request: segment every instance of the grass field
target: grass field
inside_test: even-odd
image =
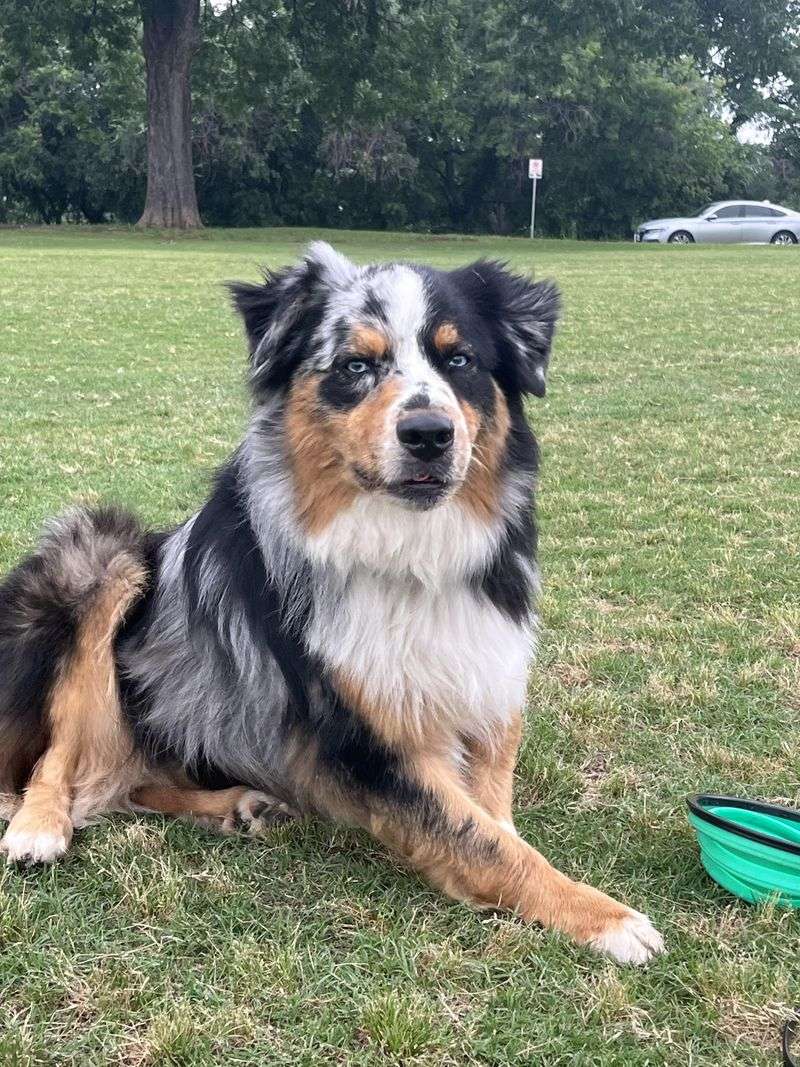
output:
[[[340,233],[331,238],[357,260],[399,256],[449,267],[486,254],[557,279],[565,293],[565,322],[557,340],[548,398],[530,407],[545,457],[540,492],[543,644],[531,682],[527,734],[517,782],[520,830],[560,867],[646,910],[665,934],[670,952],[645,971],[621,970],[557,938],[504,917],[476,915],[435,895],[363,836],[317,824],[292,826],[265,840],[218,839],[184,824],[114,818],[80,834],[68,859],[54,870],[0,873],[0,1064],[249,1065],[593,1065],[707,1067],[778,1064],[778,1025],[800,997],[800,916],[738,903],[707,880],[686,822],[682,798],[695,789],[800,801],[800,502],[800,248],[683,248]],[[311,232],[214,232],[179,240],[104,232],[0,232],[0,569],[31,545],[41,520],[69,500],[109,498],[134,506],[152,524],[177,521],[200,502],[209,472],[237,440],[245,417],[242,337],[218,283],[292,259]]]

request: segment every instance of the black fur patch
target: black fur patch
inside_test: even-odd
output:
[[[35,555],[21,562],[0,587],[0,763],[0,786],[3,791],[18,792],[24,787],[34,764],[45,748],[48,734],[46,719],[46,711],[60,665],[65,662],[74,647],[78,620],[75,603],[64,598],[49,574],[46,561]]]
[[[488,416],[494,411],[495,393],[492,379],[497,363],[496,343],[486,321],[476,310],[468,295],[463,292],[452,274],[421,268],[416,269],[424,277],[425,291],[430,303],[431,312],[420,342],[427,359],[444,378],[457,396],[465,400],[482,413]],[[452,349],[442,353],[433,342],[437,332],[442,323],[454,323],[460,340]],[[466,367],[452,367],[449,359],[454,355],[464,355],[470,360]]]
[[[537,529],[532,505],[507,520],[498,549],[485,571],[473,578],[473,587],[483,593],[514,622],[521,623],[529,612],[534,590],[530,586],[528,569],[522,562],[532,563],[536,559],[537,545]],[[538,465],[538,448],[535,438],[526,422],[520,398],[508,400],[511,423],[504,460],[505,471],[526,473],[531,479],[535,478]]]
[[[387,320],[386,311],[382,302],[375,292],[373,288],[368,287],[362,308],[362,313],[366,316],[374,319],[380,323],[385,324]]]
[[[423,791],[405,775],[398,754],[381,742],[367,724],[347,706],[323,673],[321,683],[306,710],[307,721],[301,724],[306,731],[310,728],[319,742],[321,763],[337,778],[343,779],[353,787],[402,806],[421,805],[423,801]]]
[[[201,596],[201,568],[210,557],[223,569],[226,579],[226,596],[243,609],[255,646],[267,650],[279,664],[292,700],[298,703],[305,702],[305,681],[302,663],[296,654],[300,643],[283,627],[283,613],[279,591],[268,578],[259,546],[240,493],[235,462],[220,470],[212,495],[194,522],[184,557],[184,576],[190,612],[190,627],[198,627],[218,648],[224,659],[233,664],[232,650],[223,646],[217,619],[224,606]]]
[[[301,267],[274,272],[264,271],[264,284],[229,283],[228,288],[235,306],[243,318],[250,346],[253,393],[257,399],[264,398],[271,391],[285,386],[289,381],[301,356],[307,355],[310,338],[322,320],[327,300],[327,290],[320,282],[321,269],[318,263],[307,260]],[[267,338],[271,328],[275,329],[274,343]]]

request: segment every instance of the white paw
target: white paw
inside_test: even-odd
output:
[[[661,935],[652,925],[647,916],[632,910],[623,920],[610,927],[602,934],[591,940],[589,944],[595,950],[608,955],[621,964],[641,965],[647,963],[652,957],[665,951],[664,941]]]
[[[32,833],[25,831],[9,829],[0,843],[0,850],[5,853],[8,863],[51,863],[63,856],[69,847],[69,840],[62,834],[43,831]]]

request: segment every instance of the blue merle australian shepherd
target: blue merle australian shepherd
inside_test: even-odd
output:
[[[484,261],[449,273],[403,264],[357,267],[322,243],[312,245],[300,264],[230,288],[249,340],[253,413],[244,441],[218,475],[206,505],[175,530],[150,533],[119,511],[75,509],[50,524],[39,546],[0,586],[0,814],[10,821],[1,845],[10,862],[49,862],[66,852],[74,830],[99,812],[132,809],[193,816],[227,829],[308,812],[365,829],[448,894],[478,906],[507,908],[625,962],[642,963],[663,947],[647,917],[560,873],[516,833],[512,815],[512,783],[535,626],[531,603],[536,586],[533,500],[538,451],[524,414],[525,395],[542,396],[558,307],[557,291]]]

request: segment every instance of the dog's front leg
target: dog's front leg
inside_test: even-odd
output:
[[[428,763],[414,774],[421,788],[419,800],[402,809],[385,808],[371,813],[368,824],[372,833],[449,896],[483,907],[501,907],[515,912],[525,919],[562,931],[576,941],[615,958],[618,962],[641,964],[663,950],[663,940],[646,917],[585,884],[574,882],[551,866],[541,854],[492,817],[461,788],[449,767]]]
[[[485,741],[466,740],[468,792],[486,812],[509,830],[515,832],[512,807],[513,795],[513,779],[522,732],[522,720],[519,712],[498,736]]]
[[[49,748],[36,767],[21,804],[11,820],[0,846],[5,853],[9,862],[49,863],[66,853],[72,838],[73,825],[70,813],[72,801],[71,785],[76,758],[73,746],[61,742]]]

